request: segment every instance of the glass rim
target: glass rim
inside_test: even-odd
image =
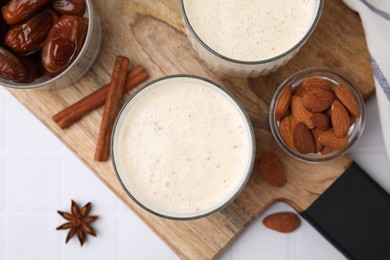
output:
[[[165,76],[152,81],[144,85],[128,98],[119,112],[112,131],[110,149],[112,165],[118,180],[123,189],[130,198],[139,206],[143,209],[152,214],[165,219],[185,221],[199,219],[213,214],[223,209],[232,203],[239,195],[246,185],[252,173],[256,156],[256,142],[254,130],[249,116],[244,108],[233,94],[220,85],[210,80],[200,76],[185,74],[177,74],[173,75]],[[161,81],[167,80],[174,78],[190,78],[204,81],[216,87],[224,92],[235,104],[239,109],[249,129],[251,148],[251,159],[248,166],[248,170],[240,185],[233,195],[230,196],[228,200],[215,208],[202,214],[182,217],[171,215],[161,213],[148,207],[135,198],[123,182],[115,162],[114,141],[118,125],[122,117],[123,112],[131,102],[133,98],[139,94],[144,90]]]
[[[56,76],[47,80],[41,82],[23,83],[19,83],[3,79],[0,79],[0,85],[11,88],[18,89],[33,89],[43,87],[49,85],[54,82],[62,78],[71,70],[78,64],[87,51],[87,42],[91,41],[92,37],[92,32],[91,28],[93,27],[94,22],[96,18],[92,14],[92,0],[86,0],[86,12],[88,16],[88,28],[86,37],[82,48],[80,52],[76,58],[68,68]]]
[[[269,121],[272,135],[278,144],[287,154],[300,161],[307,163],[321,163],[330,161],[339,158],[349,151],[352,147],[360,138],[364,130],[365,126],[366,112],[363,98],[356,86],[342,74],[333,69],[325,67],[314,67],[301,70],[288,77],[284,82],[280,84],[271,101],[269,115]],[[345,85],[353,92],[358,101],[360,112],[358,123],[349,138],[348,146],[342,150],[336,150],[332,153],[328,155],[308,155],[302,154],[291,149],[283,140],[278,130],[278,122],[275,118],[276,103],[286,86],[290,85],[300,79],[317,76],[319,77],[323,76],[328,77],[325,75],[329,75],[329,79],[336,81]],[[322,73],[322,75],[318,75],[317,73]],[[334,79],[335,76],[338,80]]]
[[[185,6],[185,0],[180,0],[181,10],[184,20],[186,27],[194,37],[198,43],[200,43],[208,52],[221,59],[232,63],[244,65],[260,65],[270,63],[281,59],[293,53],[301,47],[308,39],[314,31],[320,19],[324,5],[324,0],[318,0],[319,4],[317,12],[312,24],[302,39],[288,50],[283,53],[271,58],[261,60],[257,61],[246,61],[234,59],[221,54],[210,47],[200,38],[193,28],[188,18]]]

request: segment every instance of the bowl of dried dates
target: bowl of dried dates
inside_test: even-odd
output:
[[[283,82],[274,95],[270,108],[269,120],[272,134],[282,149],[295,158],[302,161],[312,163],[329,161],[338,158],[348,151],[359,138],[363,132],[365,120],[365,109],[363,99],[359,91],[351,82],[338,72],[328,68],[310,68],[296,73]]]
[[[0,0],[1,13],[0,18],[0,85],[21,89],[36,88],[46,86],[65,87],[81,79],[88,71],[96,60],[100,49],[102,37],[102,31],[99,17],[95,11],[90,0]]]

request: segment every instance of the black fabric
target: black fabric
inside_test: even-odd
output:
[[[357,164],[353,164],[333,185],[310,206],[305,212],[301,213],[304,218],[309,222],[349,259],[364,260],[390,260],[390,195],[363,170]]]

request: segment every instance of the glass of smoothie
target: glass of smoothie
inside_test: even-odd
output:
[[[129,196],[144,209],[160,217],[178,220],[188,220],[200,218],[221,210],[232,202],[244,187],[251,174],[255,158],[255,141],[254,132],[249,118],[244,109],[234,97],[224,88],[211,81],[200,77],[187,75],[175,75],[159,79],[148,84],[135,93],[126,103],[119,115],[114,128],[111,145],[113,165],[120,183]]]
[[[226,0],[222,1],[212,0],[181,0],[181,8],[188,35],[193,46],[202,58],[214,68],[225,73],[243,77],[251,77],[265,75],[276,70],[287,63],[299,50],[307,40],[314,30],[320,18],[324,4],[324,0]]]

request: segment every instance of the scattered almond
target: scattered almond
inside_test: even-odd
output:
[[[312,115],[312,120],[314,127],[324,131],[330,129],[331,127],[331,120],[329,116],[325,113],[316,113]]]
[[[299,123],[298,123],[294,130],[294,143],[299,152],[303,154],[314,153],[316,150],[316,146],[313,135],[309,129],[301,122]]]
[[[308,128],[312,129],[314,128],[313,123],[311,119],[312,115],[312,113],[310,112],[304,107],[303,102],[303,98],[299,96],[293,96],[291,102],[291,108],[292,114],[294,118],[297,122],[303,122]]]
[[[343,105],[337,100],[333,102],[333,103],[331,111],[331,119],[334,132],[337,137],[341,137],[346,136],[350,127],[350,120],[349,115],[347,111]]]
[[[329,108],[332,104],[335,98],[334,94],[332,92],[318,88],[311,88],[307,90],[303,96],[303,104],[307,110],[308,110],[313,113],[316,113],[324,111]]]
[[[287,86],[282,92],[277,102],[275,109],[275,117],[277,121],[281,120],[285,115],[288,110],[289,110],[291,101],[292,93],[293,91],[291,86]]]
[[[337,137],[333,129],[329,129],[329,130],[321,132],[319,136],[319,142],[323,145],[330,148],[338,150],[341,150],[345,148],[348,144],[349,139],[347,135],[346,135],[342,137]]]
[[[293,133],[297,123],[293,116],[289,115],[289,116],[284,117],[280,123],[279,124],[279,133],[281,137],[288,147],[290,147],[292,150],[297,151],[297,150],[294,143],[293,137]]]
[[[267,228],[280,232],[284,233],[288,233],[292,232],[297,229],[300,225],[300,221],[299,217],[295,214],[290,212],[280,212],[282,213],[277,213],[270,215],[265,218],[264,217],[263,223]]]
[[[334,87],[334,91],[336,95],[336,96],[340,101],[348,110],[351,114],[357,117],[361,116],[360,115],[360,111],[359,106],[357,100],[355,96],[350,89],[343,85],[338,85]]]
[[[275,154],[271,152],[267,152],[261,156],[259,164],[259,168],[260,172],[268,182],[272,185],[276,187],[281,187],[285,185],[286,181],[286,176],[282,165],[279,159]]]

